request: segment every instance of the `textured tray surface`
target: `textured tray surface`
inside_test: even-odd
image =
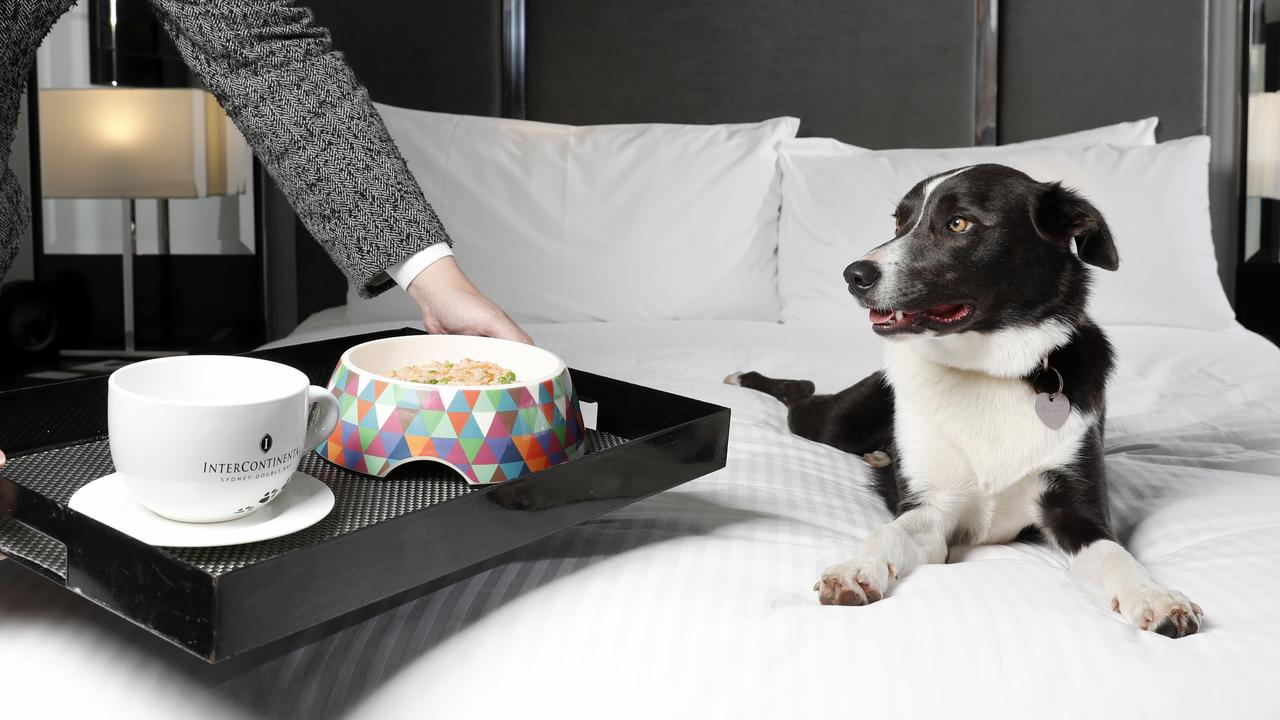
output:
[[[412,463],[398,470],[388,479],[367,477],[330,464],[312,452],[305,455],[298,469],[328,484],[335,494],[335,508],[327,518],[309,528],[277,539],[243,545],[209,548],[165,548],[166,552],[216,576],[316,543],[321,542],[440,503],[479,489],[468,485],[459,474],[442,465],[428,462]],[[5,467],[5,476],[63,506],[81,486],[114,471],[107,439],[99,440],[15,458]],[[587,455],[624,444],[626,439],[607,433],[588,430]],[[10,528],[0,527],[0,535],[8,536]],[[64,550],[61,560],[64,573],[66,560]],[[39,557],[52,557],[46,549]],[[24,551],[31,541],[24,541]]]

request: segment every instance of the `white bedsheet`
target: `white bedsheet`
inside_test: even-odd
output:
[[[951,564],[918,568],[881,603],[862,608],[820,607],[810,588],[824,566],[844,559],[862,536],[889,517],[879,498],[863,486],[864,466],[849,455],[787,434],[783,406],[766,396],[719,383],[727,372],[743,369],[816,380],[821,391],[840,390],[879,366],[878,343],[866,329],[722,322],[533,326],[533,337],[577,368],[628,379],[733,407],[728,468],[527,547],[510,562],[228,680],[160,649],[161,643],[8,563],[0,563],[0,709],[57,696],[60,708],[108,715],[128,708],[133,718],[194,716],[427,718],[432,717],[943,717],[1280,717],[1280,431],[1280,350],[1237,328],[1212,332],[1134,326],[1111,329],[1121,362],[1110,393],[1107,451],[1115,523],[1122,537],[1158,580],[1183,591],[1207,611],[1202,634],[1175,641],[1130,627],[1069,576],[1063,556],[1043,546],[1020,544],[954,550]],[[309,323],[299,340],[354,331],[322,317]]]

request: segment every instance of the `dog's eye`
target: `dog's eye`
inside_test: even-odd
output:
[[[972,226],[972,222],[960,216],[957,216],[950,219],[948,223],[948,229],[957,233],[963,233],[969,230]]]

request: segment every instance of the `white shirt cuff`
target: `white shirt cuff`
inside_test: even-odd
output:
[[[454,255],[451,248],[446,242],[439,242],[429,246],[401,262],[387,268],[386,273],[403,289],[407,290],[412,281],[423,271],[438,260]]]

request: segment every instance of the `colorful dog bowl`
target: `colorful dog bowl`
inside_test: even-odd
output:
[[[460,472],[470,484],[487,484],[513,479],[580,456],[585,448],[585,431],[576,394],[565,362],[544,349],[509,341],[469,336],[419,335],[380,339],[352,347],[342,355],[328,386],[339,402],[339,426],[316,451],[330,462],[357,472],[383,477],[404,463],[423,460],[443,463]],[[432,361],[457,361],[463,358],[492,362],[514,371],[517,380],[511,384],[480,386],[434,385],[388,378],[391,370]]]

